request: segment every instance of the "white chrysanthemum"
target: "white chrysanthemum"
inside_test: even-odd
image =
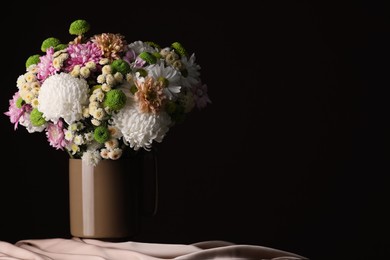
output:
[[[92,166],[96,166],[100,161],[102,159],[99,152],[95,150],[88,150],[84,152],[82,158],[83,161]]]
[[[190,58],[184,57],[181,58],[181,62],[182,62],[187,71],[187,73],[186,77],[182,76],[181,79],[181,84],[185,87],[190,88],[200,82],[200,74],[199,70],[202,68],[197,64],[195,62],[195,54],[192,54]]]
[[[70,124],[82,118],[83,105],[87,103],[89,88],[87,82],[83,79],[75,78],[70,75],[65,73],[52,75],[43,82],[38,98],[39,104],[38,110],[43,113],[44,118],[49,121],[57,122],[60,118],[64,119],[66,123]]]
[[[171,99],[176,96],[176,94],[180,93],[180,91],[181,87],[179,82],[180,80],[180,76],[179,72],[171,67],[167,67],[166,68],[164,64],[154,64],[147,67],[148,72],[149,70],[149,75],[157,81],[161,78],[167,79],[169,83],[167,87],[164,88],[164,94],[170,99]]]
[[[141,41],[136,41],[132,43],[127,46],[132,49],[136,54],[137,55],[138,55],[143,52],[148,52],[152,53],[157,51],[156,50],[148,44]]]
[[[121,109],[117,114],[113,114],[112,119],[112,125],[116,127],[120,130],[123,135],[123,139],[135,150],[142,148],[146,150],[150,149],[153,141],[161,142],[168,131],[171,124],[171,120],[168,114],[164,111],[157,114],[151,113],[142,113],[138,111],[137,104],[130,104]]]

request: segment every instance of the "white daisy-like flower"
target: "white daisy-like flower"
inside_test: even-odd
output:
[[[73,140],[73,141],[75,144],[80,146],[80,145],[84,144],[84,140],[82,136],[83,135],[76,135]]]
[[[92,142],[94,139],[93,132],[88,132],[84,134],[84,138],[86,142]]]
[[[75,131],[79,130],[78,129],[78,127],[77,123],[72,123],[74,124],[70,124],[69,129],[74,132]]]
[[[73,132],[71,130],[67,129],[64,134],[65,134],[65,137],[64,138],[68,141],[72,141],[74,136]]]
[[[200,71],[198,71],[202,68],[197,64],[195,62],[195,54],[192,54],[190,58],[184,57],[181,58],[181,62],[186,69],[187,73],[186,77],[182,76],[180,81],[182,86],[189,88],[199,83],[200,81]]]
[[[149,70],[149,75],[157,81],[161,79],[165,79],[168,81],[168,85],[164,89],[164,94],[170,99],[172,99],[177,96],[178,93],[180,93],[181,86],[180,85],[180,76],[179,72],[171,67],[167,67],[166,68],[164,64],[154,64],[147,67],[148,72]],[[139,79],[143,79],[145,78],[139,77]]]
[[[72,154],[73,155],[74,155],[78,152],[80,151],[80,147],[74,143],[71,143],[70,146],[70,150]]]
[[[39,102],[37,98],[34,98],[31,102],[31,104],[33,108],[37,108],[39,104]]]
[[[36,75],[30,72],[29,72],[25,74],[25,79],[27,82],[31,82],[36,81]]]
[[[22,85],[20,90],[25,91],[30,91],[31,89],[31,85],[30,84],[26,82],[27,83],[25,83]]]
[[[79,131],[85,128],[85,126],[82,122],[78,122],[76,123],[77,129],[77,131]]]
[[[132,49],[136,54],[137,55],[138,55],[143,52],[149,52],[151,53],[156,52],[156,49],[152,47],[148,44],[141,41],[136,41],[128,45],[128,48]]]
[[[128,143],[130,147],[136,150],[143,148],[150,151],[153,141],[161,142],[168,131],[171,124],[170,116],[164,111],[156,114],[152,113],[139,113],[137,104],[131,104],[131,103],[127,105],[116,114],[112,114],[112,124],[110,125],[117,127],[123,135],[123,139]]]
[[[83,162],[86,162],[88,165],[95,166],[100,162],[102,158],[101,157],[99,152],[95,150],[88,150],[84,152],[82,158]]]
[[[87,103],[89,88],[87,82],[83,79],[75,78],[70,75],[65,73],[56,74],[49,77],[44,81],[40,89],[40,93],[38,97],[39,104],[38,108],[40,112],[42,112],[45,119],[49,121],[57,122],[60,118],[64,119],[66,123],[70,124],[81,119],[82,117],[82,113],[83,105]]]
[[[33,99],[35,98],[35,94],[30,91],[26,92],[26,93],[23,98],[26,102],[28,104],[30,104]]]

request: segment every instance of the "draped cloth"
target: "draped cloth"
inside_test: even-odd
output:
[[[213,259],[217,260],[228,259],[240,260],[245,259],[256,259],[289,260],[308,259],[293,253],[272,248],[254,245],[241,245],[235,244],[225,241],[207,241],[191,244],[161,244],[157,243],[127,242],[106,242],[94,239],[81,239],[76,237],[69,239],[58,238],[22,240],[12,244],[4,241],[0,241],[0,260],[13,260],[17,259],[30,260],[160,260],[164,259],[191,260],[208,260]]]

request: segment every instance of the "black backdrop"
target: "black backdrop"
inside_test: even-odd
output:
[[[224,4],[217,9],[192,3],[162,3],[158,4],[133,2],[122,5],[113,2],[104,4],[48,3],[41,2],[2,10],[2,78],[1,111],[8,111],[8,101],[16,90],[16,78],[24,72],[24,64],[27,57],[38,52],[43,39],[53,36],[66,41],[72,39],[67,33],[69,23],[76,19],[87,19],[92,25],[91,33],[113,32],[125,35],[128,41],[150,40],[166,45],[179,40],[191,52],[195,52],[202,69],[202,80],[208,84],[212,104],[202,111],[192,113],[185,122],[172,128],[158,148],[160,178],[159,213],[153,218],[144,218],[139,224],[139,231],[133,241],[164,243],[188,243],[218,239],[236,243],[268,246],[298,253],[313,259],[370,259],[389,254],[388,193],[389,156],[388,97],[385,93],[389,85],[389,16],[384,5],[368,1],[332,4],[307,1],[260,1],[257,7],[241,1],[234,5]],[[1,118],[2,148],[0,182],[0,240],[15,242],[22,239],[63,237],[69,239],[67,154],[50,147],[43,133],[30,134],[21,126],[16,132],[4,114]],[[28,16],[21,14],[22,7],[30,11]]]

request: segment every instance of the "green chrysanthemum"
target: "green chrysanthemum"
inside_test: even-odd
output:
[[[16,101],[15,104],[17,108],[21,108],[25,103],[23,99],[24,98],[19,97]]]
[[[159,50],[162,48],[157,44],[156,43],[151,41],[147,41],[146,43],[150,45],[150,46],[158,49]]]
[[[31,122],[33,126],[37,126],[37,127],[42,125],[46,123],[46,121],[43,117],[43,113],[42,113],[36,108],[35,108],[31,111],[30,118]]]
[[[119,110],[125,106],[126,102],[126,95],[121,90],[117,89],[113,89],[113,90],[108,91],[105,96],[103,103],[104,107],[107,107],[113,110]]]
[[[32,65],[34,64],[38,64],[40,61],[40,55],[36,54],[31,56],[27,59],[25,66],[26,64],[26,68],[27,68]]]
[[[54,47],[54,51],[59,51],[67,48],[69,46],[66,44],[58,44],[58,45]]]
[[[90,27],[89,23],[87,21],[83,20],[77,20],[73,22],[72,22],[69,29],[69,33],[72,35],[82,35],[89,31]]]
[[[157,58],[155,56],[148,52],[143,52],[139,54],[139,57],[143,60],[150,64],[155,64],[157,62]]]
[[[41,48],[42,52],[46,52],[47,49],[51,47],[55,48],[56,46],[60,44],[60,40],[56,38],[52,37],[48,38],[42,42]]]
[[[97,142],[102,144],[109,140],[110,136],[110,133],[107,127],[103,126],[98,126],[94,131],[94,138]]]
[[[187,55],[187,53],[183,46],[182,47],[181,43],[177,42],[173,42],[175,43],[172,43],[171,47],[182,57],[188,56]]]
[[[119,72],[124,75],[125,75],[131,71],[130,65],[125,61],[120,59],[118,59],[114,61],[113,62],[111,65],[112,71],[113,69],[113,74],[117,73],[115,72]]]

